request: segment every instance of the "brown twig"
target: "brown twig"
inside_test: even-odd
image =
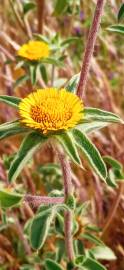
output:
[[[43,27],[44,13],[45,0],[37,0],[37,10],[38,14],[37,12],[38,16],[38,33],[42,34],[43,32]]]
[[[87,81],[92,58],[95,44],[98,30],[99,28],[102,14],[105,3],[105,0],[97,0],[97,2],[96,7],[92,24],[89,33],[86,48],[84,54],[83,64],[82,65],[80,78],[77,90],[77,94],[80,98],[84,97],[85,93],[85,89]]]
[[[11,61],[15,61],[15,59],[13,55],[4,47],[0,44],[0,51],[4,53],[8,59],[9,58]]]
[[[112,204],[112,208],[111,208],[105,224],[103,230],[102,234],[102,238],[104,238],[104,237],[111,225],[115,216],[116,212],[120,202],[122,195],[124,191],[124,185],[122,182],[120,185],[117,193],[116,198],[113,205]]]
[[[14,6],[14,5],[13,1],[9,0],[10,5],[14,14],[19,25],[22,30],[26,35],[27,33],[27,32],[24,26],[19,14]]]

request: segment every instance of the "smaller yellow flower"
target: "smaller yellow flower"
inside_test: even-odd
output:
[[[48,57],[50,53],[50,49],[48,44],[44,42],[40,41],[37,41],[33,40],[35,41],[30,41],[27,43],[22,45],[19,50],[18,49],[17,55],[28,59],[31,60],[39,60],[43,58],[47,58]]]
[[[83,105],[80,99],[74,94],[69,92],[64,89],[49,88],[45,89],[38,89],[37,91],[30,94],[20,102],[19,107],[19,111],[21,118],[21,122],[25,124],[27,126],[34,129],[37,129],[43,133],[47,133],[51,131],[67,130],[67,129],[75,127],[82,119],[83,115]]]

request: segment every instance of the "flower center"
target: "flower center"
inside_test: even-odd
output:
[[[34,121],[38,123],[42,123],[44,127],[55,128],[59,128],[65,124],[72,116],[72,111],[68,109],[66,105],[61,101],[60,103],[59,99],[57,102],[54,98],[48,98],[47,100],[43,102],[38,105],[31,106],[31,116]]]

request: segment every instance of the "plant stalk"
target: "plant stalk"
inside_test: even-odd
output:
[[[102,14],[105,3],[105,0],[97,0],[96,8],[95,11],[93,20],[89,33],[87,43],[84,54],[83,62],[82,65],[80,78],[77,90],[77,95],[81,98],[83,98],[85,95],[85,90],[90,68],[92,56],[93,56],[94,48],[97,36],[97,33],[100,25],[101,19]]]
[[[44,12],[45,0],[37,0],[37,9],[38,23],[38,33],[43,34],[43,26]]]
[[[29,194],[28,194],[26,195],[25,196],[24,201],[33,206],[36,207],[40,206],[40,204],[47,204],[45,205],[50,204],[59,204],[64,203],[64,197],[56,197],[40,196],[33,196]]]
[[[69,161],[62,152],[58,151],[58,157],[61,165],[63,176],[64,183],[64,187],[65,201],[67,200],[70,194],[72,194],[73,190],[72,188],[72,184],[71,169]],[[73,215],[73,214],[71,210],[67,210],[66,212],[65,210],[65,242],[67,255],[69,262],[73,261],[74,259],[73,241],[72,234]]]

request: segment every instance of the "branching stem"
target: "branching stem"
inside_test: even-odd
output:
[[[36,207],[40,206],[42,204],[59,204],[64,203],[64,197],[56,197],[40,196],[33,196],[29,194],[25,195],[24,201],[28,203],[28,204],[33,206]]]

